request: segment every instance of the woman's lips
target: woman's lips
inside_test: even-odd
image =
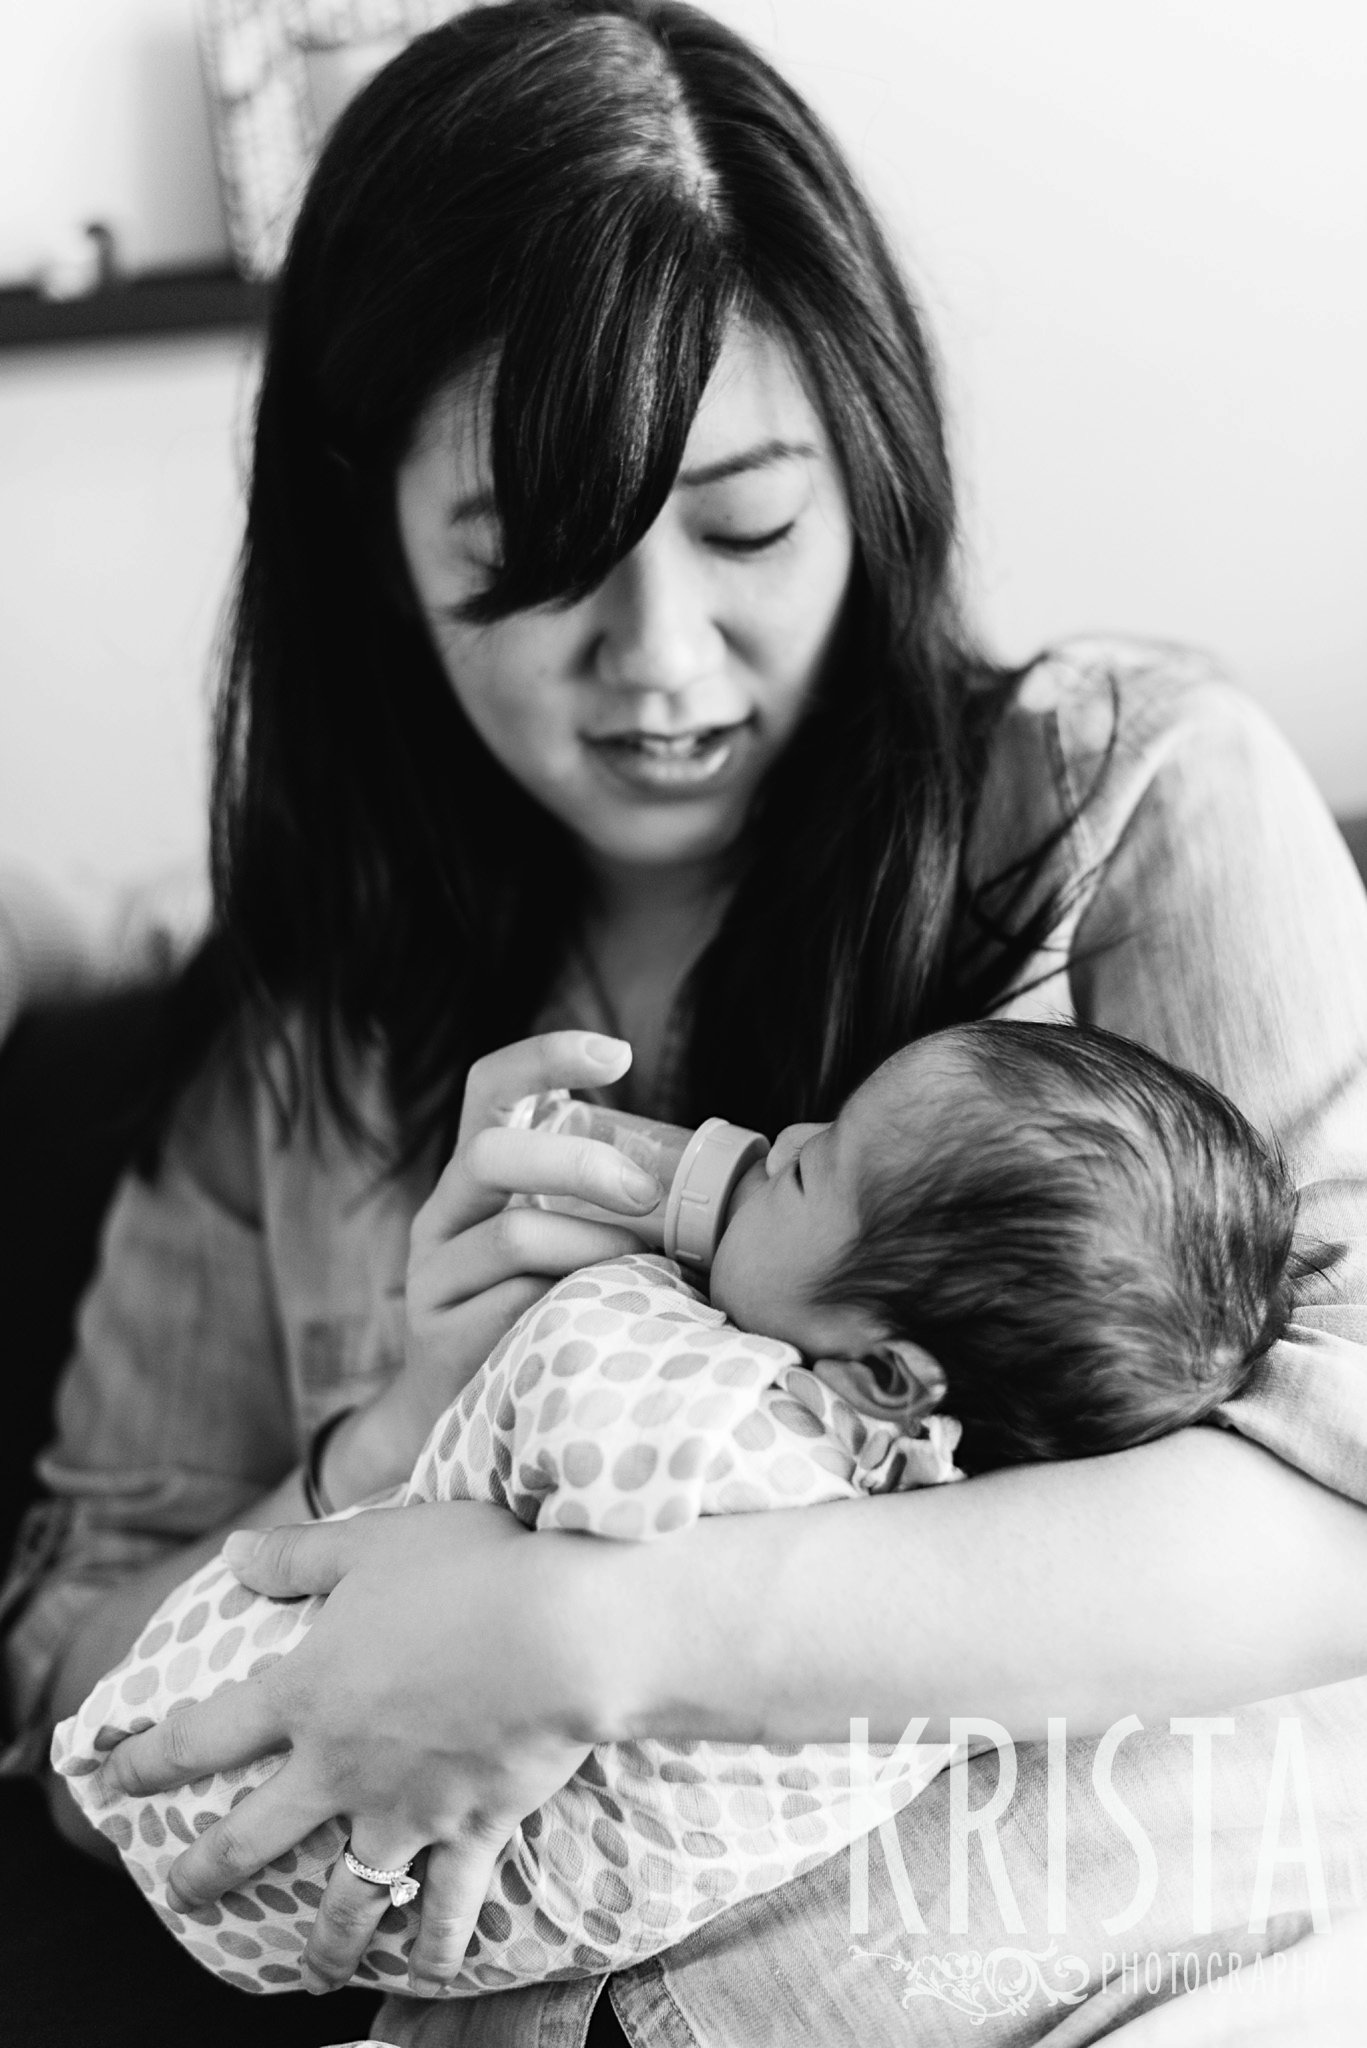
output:
[[[689,795],[720,786],[736,768],[754,721],[748,719],[725,726],[698,727],[679,734],[665,734],[636,729],[600,736],[585,736],[585,742],[618,781],[632,789],[656,795]]]

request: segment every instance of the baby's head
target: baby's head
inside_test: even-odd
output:
[[[1254,1359],[1280,1334],[1287,1320],[1296,1195],[1282,1161],[1220,1092],[1131,1042],[1090,1028],[1002,1021],[965,1024],[916,1042],[889,1060],[852,1095],[833,1124],[790,1126],[740,1193],[712,1269],[712,1301],[742,1326],[791,1341],[808,1355],[863,1360],[869,1398],[894,1408],[943,1406],[965,1425],[962,1461],[969,1469],[1097,1453],[1136,1445],[1201,1418],[1240,1388]]]

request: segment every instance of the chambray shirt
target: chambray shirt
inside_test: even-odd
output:
[[[982,877],[998,873],[1076,811],[1039,886],[1064,888],[1068,909],[1003,1014],[1086,1020],[1132,1037],[1210,1079],[1281,1143],[1300,1186],[1304,1231],[1349,1248],[1332,1276],[1303,1286],[1293,1327],[1219,1419],[1330,1488],[1367,1503],[1367,901],[1349,855],[1307,775],[1272,725],[1202,657],[1168,646],[1094,639],[1064,644],[1025,677],[995,739],[970,864]],[[375,1392],[400,1367],[407,1232],[436,1164],[387,1180],[328,1124],[282,1138],[267,1091],[238,1059],[225,1055],[184,1102],[155,1186],[130,1177],[115,1200],[58,1402],[57,1435],[39,1467],[53,1498],[31,1516],[10,1587],[11,1767],[40,1767],[47,1751],[49,1679],[74,1632],[105,1589],[231,1518],[288,1472],[320,1419]],[[720,2048],[724,2041],[903,2044],[913,2006],[918,2044],[978,2038],[969,2008],[934,1983],[937,1950],[966,1947],[947,1935],[942,1806],[929,1794],[909,1807],[898,1828],[925,1929],[909,1928],[883,1862],[870,1871],[870,1935],[851,1936],[844,1857],[612,1981],[624,2020],[667,2048]],[[1190,1745],[1152,1731],[1130,1745],[1125,1799],[1160,1846],[1160,1889],[1139,1934],[1107,1935],[1101,1921],[1133,1892],[1133,1855],[1077,1781],[1070,1827],[1071,1870],[1085,1874],[1066,1940],[1090,1973],[1085,2007],[1043,1991],[1050,1964],[1024,1963],[1041,1990],[993,2018],[992,2042],[1008,2048],[1066,2024],[1069,2043],[1095,2038],[1133,2008],[1105,1986],[1104,1951],[1190,1940]],[[454,2006],[389,2000],[375,2030],[390,2042],[574,2048],[598,1984],[555,1984]],[[1342,1892],[1367,1834],[1367,1684],[1298,1696],[1303,1720],[1320,1733],[1333,1806],[1328,1856]],[[1247,1841],[1261,1820],[1268,1718],[1245,1714],[1216,1774],[1215,1926],[1241,1924]],[[1015,1887],[1029,1905],[1022,1956],[1048,1948],[1039,1878],[1044,1779],[1022,1750],[1017,1798],[1002,1838]],[[973,1892],[988,1944],[1005,1939],[993,1894]],[[373,1075],[359,1083],[382,1116],[382,1091]]]

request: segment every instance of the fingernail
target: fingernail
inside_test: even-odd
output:
[[[624,1163],[621,1172],[621,1183],[626,1197],[636,1206],[643,1210],[654,1209],[662,1199],[664,1191],[660,1183],[651,1175],[629,1163]]]
[[[630,1046],[626,1041],[601,1034],[589,1033],[584,1036],[584,1051],[587,1058],[604,1067],[620,1067],[624,1053],[630,1055]]]
[[[409,1973],[409,1988],[415,1995],[427,1997],[438,1997],[444,1995],[448,1987],[443,1980]]]
[[[222,1553],[226,1562],[235,1569],[250,1562],[261,1541],[261,1532],[249,1530],[237,1530],[229,1533],[222,1546]]]
[[[306,1963],[303,1967],[303,1988],[311,1995],[324,1995],[332,1989],[330,1981],[323,1977]]]

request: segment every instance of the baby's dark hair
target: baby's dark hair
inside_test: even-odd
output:
[[[968,1470],[1102,1453],[1140,1444],[1200,1419],[1240,1389],[1254,1361],[1284,1332],[1295,1280],[1312,1261],[1292,1257],[1298,1198],[1282,1156],[1216,1088],[1130,1041],[1091,1027],[990,1020],[953,1028],[936,1038],[950,1059],[968,1062],[982,1087],[933,1126],[938,1143],[899,1150],[896,1112],[889,1115],[887,1149],[864,1183],[858,1236],[817,1295],[823,1303],[857,1306],[937,1358],[946,1376],[945,1407],[965,1428],[961,1461]]]

